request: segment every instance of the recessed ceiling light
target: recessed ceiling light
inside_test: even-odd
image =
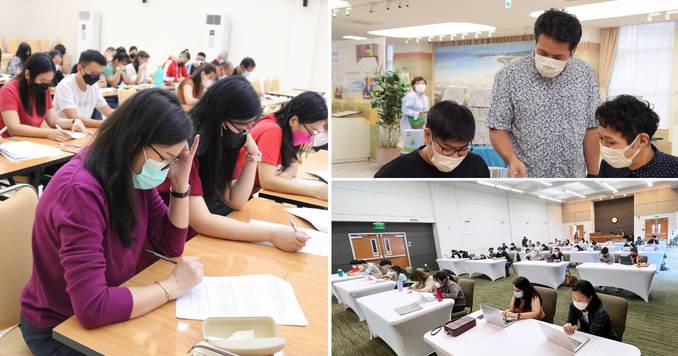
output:
[[[586,198],[586,196],[572,191],[570,190],[564,190],[564,192],[569,194],[574,195],[581,198]]]
[[[368,39],[366,37],[351,35],[346,35],[341,37],[344,39],[351,40],[364,40]]]
[[[422,37],[445,36],[443,35],[457,34],[471,32],[494,31],[495,27],[480,24],[455,22],[447,22],[449,23],[444,23],[405,27],[377,30],[367,32],[376,36],[399,38]]]
[[[567,7],[564,10],[576,16],[581,21],[587,21],[641,15],[674,10],[678,9],[678,0],[616,0],[569,7]],[[531,17],[537,17],[545,11],[535,11],[530,14]]]

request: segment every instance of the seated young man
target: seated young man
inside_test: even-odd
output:
[[[595,114],[599,125],[597,129],[600,137],[600,154],[602,159],[598,177],[605,178],[670,178],[678,176],[678,158],[660,151],[650,142],[658,127],[659,117],[651,108],[649,103],[629,95],[619,95],[613,100],[605,102],[597,109]]]
[[[399,157],[386,164],[375,174],[374,178],[461,178],[470,177],[489,178],[490,174],[487,165],[481,157],[471,152],[471,142],[475,134],[475,120],[469,109],[452,101],[441,101],[430,108],[427,118],[427,126],[424,130],[424,137],[425,145],[410,153]]]

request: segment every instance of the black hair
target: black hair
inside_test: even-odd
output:
[[[195,55],[198,56],[206,57],[206,54],[203,52],[199,52]]]
[[[191,143],[194,131],[191,122],[176,96],[168,90],[155,88],[139,92],[120,105],[102,125],[88,151],[84,166],[102,186],[108,205],[110,227],[116,231],[125,247],[129,247],[133,244],[132,232],[137,223],[136,216],[136,200],[132,177],[134,173],[134,160],[144,148],[153,144],[164,145],[174,145],[186,140]]]
[[[35,110],[39,116],[43,116],[46,111],[46,95],[50,95],[45,91],[39,92],[35,92],[33,84],[37,76],[43,73],[50,72],[56,72],[55,66],[49,55],[43,52],[30,56],[26,61],[17,77],[20,97],[22,104],[26,113],[32,116],[33,110],[33,105],[35,105]],[[29,72],[29,79],[24,78],[27,71]]]
[[[390,260],[386,259],[382,259],[379,263],[380,266],[391,265],[392,265],[392,262]]]
[[[146,51],[142,50],[141,50],[137,52],[132,61],[134,69],[138,72],[139,68],[139,59],[143,58],[146,59],[150,58],[150,56]],[[130,50],[131,52],[131,47]]]
[[[608,254],[609,250],[607,247],[603,247],[601,250],[601,253],[605,255]]]
[[[32,52],[31,46],[27,43],[25,42],[21,42],[17,48],[15,55],[17,57],[21,60],[22,65],[26,62],[29,57],[31,56]]]
[[[51,60],[57,56],[62,56],[61,52],[54,50],[50,51],[49,50],[48,54]]]
[[[354,259],[350,261],[349,264],[353,265],[357,265],[360,264],[360,260],[359,260]]]
[[[425,282],[431,274],[419,268],[413,271],[411,276],[411,280],[414,281],[421,283],[425,283]]]
[[[126,51],[125,47],[121,46],[119,47],[118,47],[115,49],[116,53],[119,52],[123,52],[127,53],[127,49]]]
[[[193,72],[189,77],[193,83],[193,93],[191,94],[197,99],[202,91],[202,80],[201,73],[210,74],[216,72],[216,67],[210,63],[204,63]],[[186,79],[180,83],[178,90],[182,90],[186,83]]]
[[[427,84],[426,80],[421,76],[415,76],[412,80],[411,82],[411,86],[414,88],[416,82],[420,81],[424,81],[425,84]]]
[[[184,50],[180,52],[180,56],[185,56],[187,60],[190,60],[190,53],[188,49],[184,49]]]
[[[630,95],[619,95],[613,99],[602,104],[596,109],[595,115],[598,122],[602,127],[609,128],[620,133],[630,144],[639,133],[647,133],[651,139],[657,130],[659,122],[659,117],[653,110],[649,102]]]
[[[103,66],[107,65],[106,58],[98,51],[94,50],[86,50],[82,52],[79,58],[78,64],[83,67],[87,65],[92,62],[94,62]]]
[[[520,276],[513,280],[512,284],[523,292],[522,298],[514,298],[513,308],[519,308],[522,300],[524,301],[524,305],[525,311],[531,311],[531,301],[535,296],[539,298],[540,303],[542,303],[542,298],[538,291],[535,289],[527,278]]]
[[[431,107],[427,117],[427,122],[426,126],[431,130],[432,136],[443,140],[452,139],[467,142],[471,142],[475,134],[475,121],[472,113],[468,108],[453,101],[446,100],[437,103]]]
[[[290,119],[295,116],[298,118],[300,124],[308,124],[328,119],[328,112],[327,105],[323,97],[317,93],[312,91],[308,91],[300,94],[292,99],[279,110],[275,114],[276,120],[278,124],[282,129],[281,161],[283,168],[286,168],[296,160],[301,160],[298,154],[301,147],[293,145],[293,137],[292,130],[289,124]]]
[[[197,131],[201,136],[200,144],[197,155],[200,165],[200,174],[205,200],[209,202],[215,198],[222,195],[230,185],[240,149],[231,148],[222,128],[226,121],[244,122],[259,118],[262,110],[259,97],[246,78],[235,76],[216,81],[206,92],[200,100],[189,112]]]
[[[631,253],[632,252],[634,252],[638,253],[638,251],[637,247],[634,246],[630,248]]]
[[[572,285],[571,290],[580,292],[588,298],[591,298],[586,308],[588,310],[596,310],[602,303],[597,295],[593,286],[590,282],[586,280],[580,279]]]
[[[256,64],[252,57],[247,57],[243,58],[239,65],[246,69],[252,67],[256,67]]]
[[[66,49],[64,45],[62,44],[58,44],[54,46],[54,50],[59,51],[62,55],[62,56],[66,54]]]
[[[117,51],[113,57],[112,60],[122,61],[126,61],[129,62],[130,60],[129,56],[126,51],[122,50],[123,51]]]
[[[455,282],[458,282],[458,278],[454,272],[448,269],[443,269],[435,273],[434,278],[435,280],[439,281],[443,281],[446,279],[448,279]]]
[[[135,45],[131,45],[133,46],[130,46],[129,51],[130,52],[134,50],[138,50],[138,49]]]
[[[538,41],[539,35],[546,35],[560,42],[567,42],[569,45],[569,49],[571,53],[577,46],[582,36],[582,28],[578,19],[573,15],[559,9],[551,8],[540,15],[535,22],[534,29],[535,41]]]

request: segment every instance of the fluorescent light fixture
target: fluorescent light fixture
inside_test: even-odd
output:
[[[350,7],[351,5],[348,1],[340,0],[329,0],[329,5],[330,9],[339,9],[341,8]]]
[[[570,190],[564,190],[564,192],[569,194],[574,195],[581,198],[585,198],[587,197],[583,195],[572,191]]]
[[[605,182],[597,182],[599,185],[608,190],[612,192],[613,193],[617,193],[618,191],[618,190],[614,188],[607,183]]]
[[[474,32],[493,31],[496,29],[495,27],[481,24],[456,22],[449,22],[447,23],[442,23],[425,25],[404,27],[378,30],[368,31],[368,33],[376,36],[398,38],[421,37],[443,36],[453,34],[457,34]]]
[[[489,182],[483,181],[477,181],[477,183],[483,185],[493,187],[495,187],[495,184]]]
[[[364,40],[368,39],[366,37],[351,35],[346,35],[341,37],[344,39],[351,40]]]
[[[659,12],[669,11],[678,9],[678,0],[616,0],[569,7],[565,7],[565,11],[576,16],[581,21],[587,21],[623,17],[639,15],[652,14]],[[536,18],[545,11],[534,11],[529,15]]]
[[[543,199],[555,202],[562,203],[562,200],[557,199],[542,195],[538,195],[538,197]]]
[[[507,191],[511,191],[517,193],[524,193],[523,191],[509,187],[504,185],[491,183],[492,182],[481,181],[477,181],[477,183],[483,185]]]

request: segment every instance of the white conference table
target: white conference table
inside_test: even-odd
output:
[[[436,300],[430,301],[422,301],[423,295],[427,295],[431,298],[434,296],[430,293],[424,293],[393,290],[359,298],[357,301],[366,317],[367,324],[371,335],[379,337],[390,346],[397,355],[403,355],[424,356],[429,354],[434,350],[420,337],[423,333],[449,321],[454,303],[453,299],[443,299],[440,303]],[[398,314],[394,309],[414,303],[421,304],[422,309],[403,315]]]
[[[590,251],[586,250],[584,251],[572,251],[568,253],[563,252],[563,254],[570,254],[570,263],[586,263],[591,262],[593,263],[598,262],[598,258],[600,254],[600,251]]]
[[[473,277],[473,273],[483,274],[489,277],[493,281],[499,278],[505,277],[505,269],[506,259],[484,259],[480,260],[471,260],[465,261],[468,273],[470,277]]]
[[[641,297],[644,301],[648,302],[651,290],[651,286],[657,267],[651,264],[647,267],[638,267],[631,265],[596,263],[584,263],[576,267],[579,273],[581,279],[587,280],[594,286],[606,286],[620,288],[630,291]]]
[[[541,251],[542,258],[545,260],[549,258],[551,258],[550,257],[552,253],[548,251]],[[521,259],[521,261],[528,261],[527,258],[527,253],[523,251],[518,253]],[[515,263],[515,260],[514,261]]]
[[[468,273],[467,264],[464,262],[470,260],[467,258],[442,258],[436,260],[440,269],[447,269],[453,271],[457,275],[465,274]]]
[[[535,283],[557,289],[564,281],[566,272],[569,262],[557,262],[535,261],[521,261],[513,264],[517,270],[518,274],[528,279],[531,283]]]
[[[332,293],[337,299],[339,302],[339,298],[334,287],[335,283],[358,279],[365,278],[364,275],[353,275],[349,276],[345,271],[343,277],[339,277],[338,274],[332,274],[331,277],[331,289]]]
[[[476,326],[456,337],[450,336],[442,330],[433,337],[428,331],[424,335],[424,340],[432,346],[438,356],[494,356],[498,355],[507,356],[573,356],[573,353],[552,342],[548,341],[541,331],[538,325],[540,323],[552,328],[562,331],[562,326],[550,324],[532,319],[520,320],[505,328],[491,324],[484,320],[476,320]],[[637,356],[641,354],[639,349],[632,345],[576,331],[576,334],[583,335],[590,339],[575,355],[580,356],[599,356],[604,355],[627,356]],[[480,310],[468,315],[474,317],[481,315]]]
[[[357,279],[349,281],[334,284],[334,288],[336,289],[338,302],[343,304],[347,308],[351,308],[358,316],[360,321],[366,320],[356,301],[357,298],[394,289],[396,285],[396,282],[388,280],[379,280]]]
[[[664,251],[639,251],[639,256],[646,256],[648,259],[648,263],[656,265],[658,269],[664,257],[665,253]],[[616,251],[612,253],[621,257],[627,257],[630,253],[626,251]]]

